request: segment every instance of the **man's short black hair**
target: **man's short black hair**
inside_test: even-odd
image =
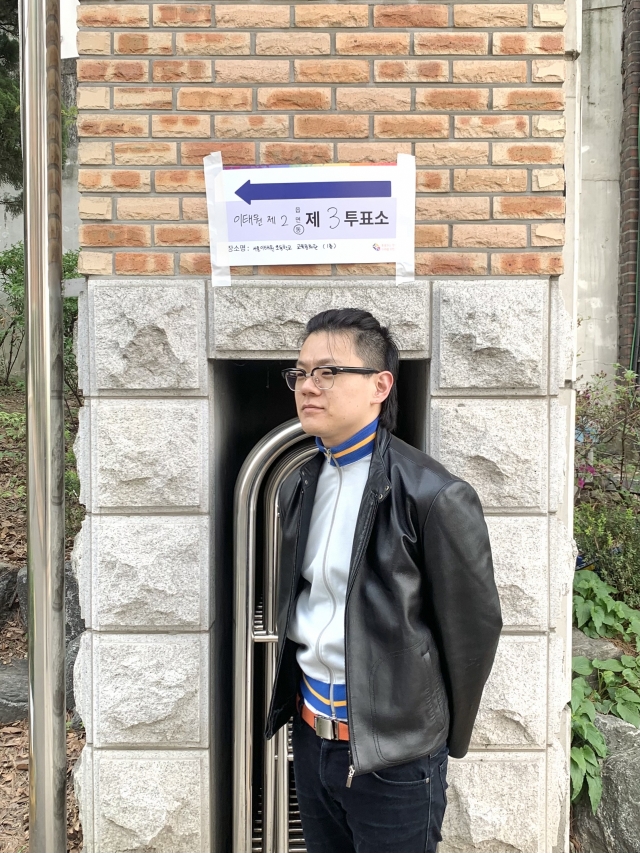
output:
[[[379,423],[391,432],[396,428],[398,407],[397,386],[399,363],[399,355],[397,346],[391,334],[370,312],[354,308],[324,310],[311,318],[307,323],[303,340],[314,332],[346,333],[351,336],[357,353],[366,366],[381,371],[389,371],[393,375],[394,381],[390,394],[382,404]]]

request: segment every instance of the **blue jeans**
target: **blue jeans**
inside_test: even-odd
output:
[[[350,762],[348,743],[321,739],[297,714],[293,726],[294,773],[304,836],[308,853],[435,853],[446,808],[446,779],[448,752],[446,745],[434,753],[394,767],[354,777],[350,789],[345,786]]]

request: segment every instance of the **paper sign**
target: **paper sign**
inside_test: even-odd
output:
[[[211,155],[204,161],[211,236],[212,266],[217,267],[264,264],[399,263],[412,273],[413,267],[415,204],[415,159],[409,155],[399,155],[397,164],[292,166],[207,169],[207,161],[217,155]]]

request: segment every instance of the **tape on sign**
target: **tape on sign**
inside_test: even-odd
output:
[[[225,199],[222,179],[223,169],[221,152],[214,152],[204,158],[204,169],[210,244],[210,253],[212,273],[212,286],[227,286],[231,285],[230,266],[219,263],[219,245],[227,245],[227,228]]]
[[[400,179],[397,183],[398,191],[397,221],[396,244],[397,250],[396,273],[396,285],[415,281],[415,231],[416,177],[415,156],[399,152],[397,156],[397,167],[400,172]]]

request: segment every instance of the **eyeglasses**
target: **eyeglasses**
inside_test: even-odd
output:
[[[321,366],[314,368],[309,374],[299,368],[288,368],[283,370],[282,374],[289,388],[293,391],[299,390],[308,377],[310,376],[319,390],[330,390],[334,384],[335,376],[340,373],[363,374],[373,374],[381,372],[372,368],[360,367],[345,367],[332,365],[330,366]]]

